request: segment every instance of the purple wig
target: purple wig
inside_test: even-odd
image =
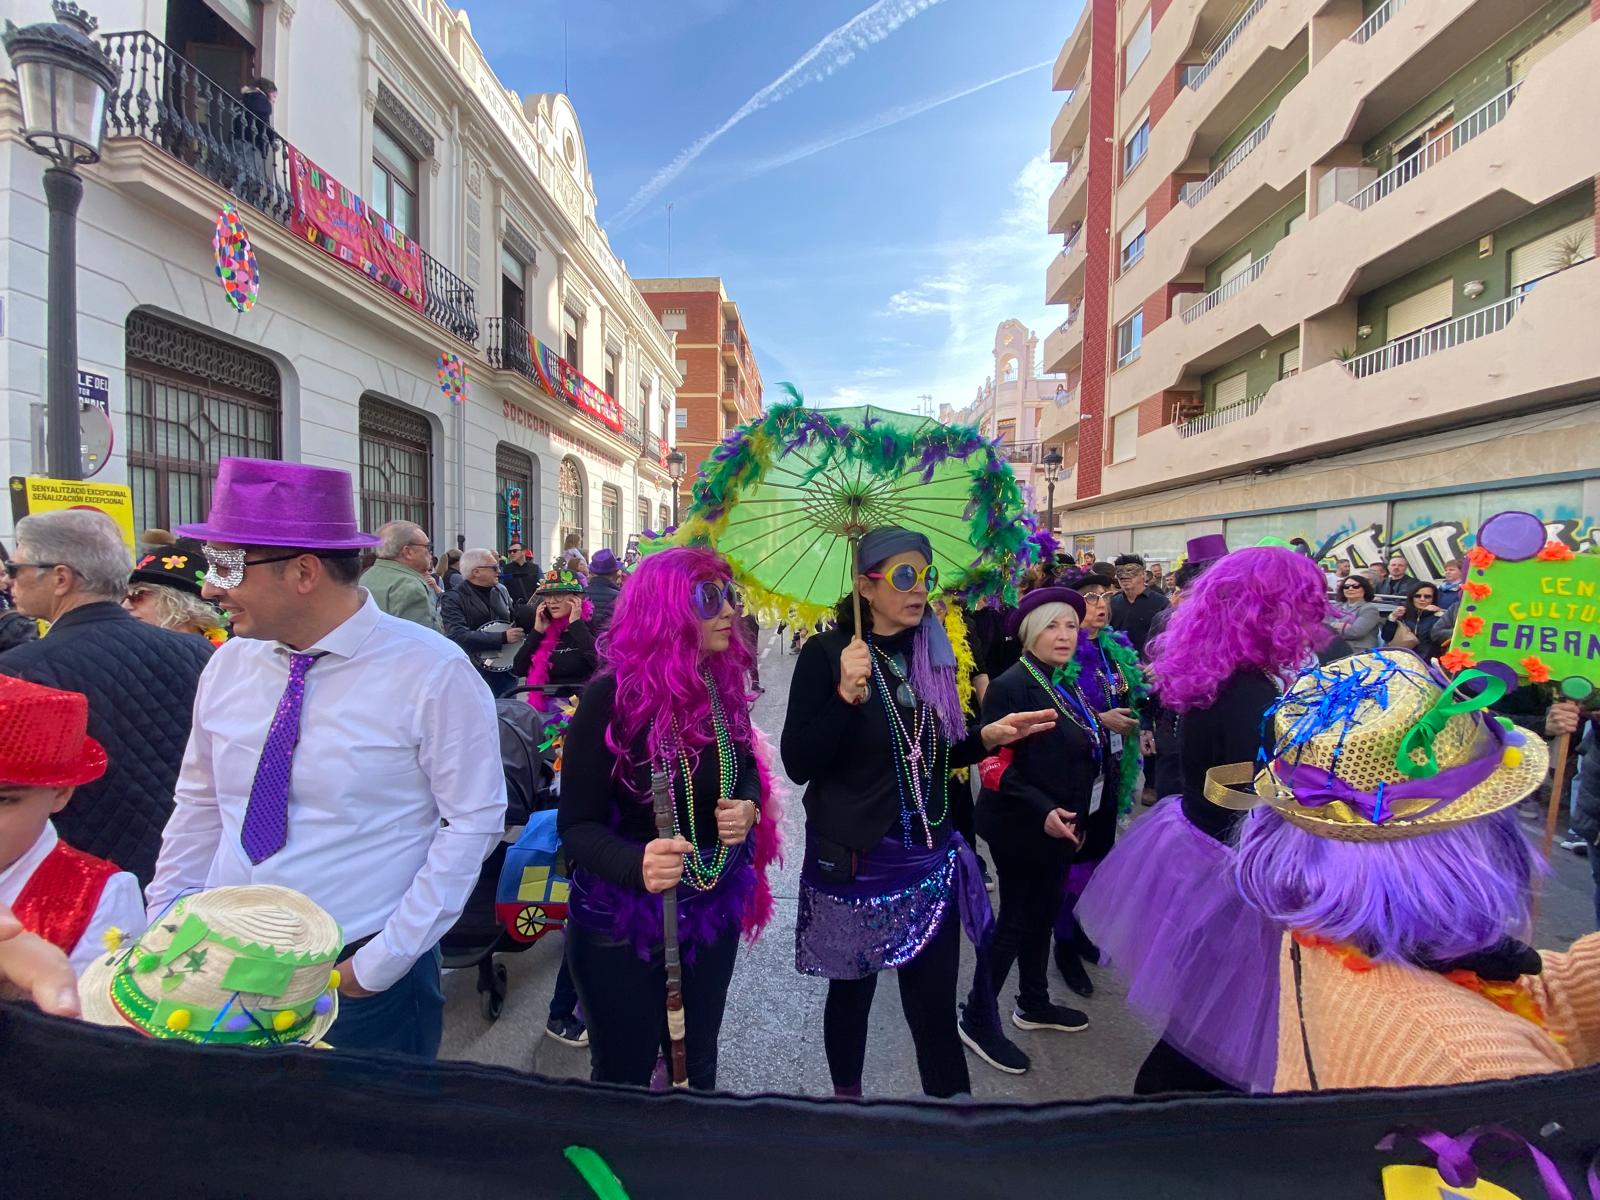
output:
[[[1355,842],[1323,837],[1297,827],[1272,808],[1254,810],[1242,831],[1233,871],[1239,890],[1250,903],[1284,927],[1352,945],[1372,959],[1438,966],[1493,947],[1505,937],[1526,937],[1530,923],[1530,884],[1539,864],[1512,808],[1457,826],[1398,840]]]
[[[1324,576],[1312,560],[1284,548],[1256,547],[1232,552],[1208,568],[1176,607],[1163,632],[1149,643],[1152,670],[1163,705],[1179,711],[1205,708],[1213,703],[1222,684],[1237,671],[1252,670],[1275,677],[1287,687],[1331,636],[1324,623],[1331,613]]]
[[[602,650],[605,670],[617,677],[615,709],[607,734],[607,746],[618,758],[619,779],[632,776],[622,768],[642,765],[631,757],[641,734],[651,763],[676,752],[669,724],[656,717],[675,714],[684,749],[693,756],[712,742],[709,698],[699,675],[702,665],[711,672],[735,743],[751,743],[749,678],[755,655],[737,618],[728,650],[701,658],[701,624],[691,605],[693,585],[705,580],[727,581],[731,576],[727,563],[711,549],[695,546],[665,550],[645,558],[622,587]]]

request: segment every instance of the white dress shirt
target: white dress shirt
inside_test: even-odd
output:
[[[146,928],[145,909],[137,878],[129,872],[119,871],[107,879],[92,918],[69,956],[74,971],[80,975],[94,960],[105,952],[104,935],[109,928],[117,927],[130,939],[136,939]],[[9,908],[14,905],[27,882],[56,846],[59,839],[53,824],[47,821],[36,841],[20,858],[0,871],[0,905]]]
[[[287,683],[291,650],[278,642],[231,638],[216,651],[200,677],[192,727],[148,900],[152,919],[185,890],[252,883],[288,886],[310,897],[338,921],[348,943],[376,934],[354,957],[355,978],[362,987],[378,992],[399,981],[457,920],[486,859],[503,834],[506,803],[496,713],[489,689],[462,650],[432,629],[384,614],[363,589],[363,607],[305,652],[323,654],[306,672],[299,744],[294,753],[288,798],[286,846],[256,866],[240,845],[243,820],[269,727]]]

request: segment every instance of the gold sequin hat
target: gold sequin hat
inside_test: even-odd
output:
[[[1448,681],[1409,651],[1382,650],[1339,660],[1304,673],[1274,709],[1275,756],[1262,770],[1248,763],[1213,768],[1207,775],[1205,794],[1213,803],[1238,810],[1269,803],[1292,823],[1318,836],[1351,841],[1395,840],[1451,827],[1509,808],[1536,790],[1549,768],[1547,744],[1485,710],[1506,692],[1504,679],[1469,670]]]

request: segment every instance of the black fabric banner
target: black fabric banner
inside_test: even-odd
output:
[[[249,1051],[157,1042],[0,1005],[0,1198],[175,1197],[573,1198],[623,1195],[590,1185],[564,1152],[586,1146],[608,1165],[632,1199],[881,1200],[947,1196],[1346,1200],[1385,1195],[1379,1172],[1386,1163],[1434,1163],[1413,1140],[1383,1152],[1375,1146],[1389,1132],[1409,1126],[1457,1134],[1485,1122],[1506,1126],[1548,1153],[1576,1196],[1584,1194],[1584,1171],[1600,1140],[1600,1068],[1461,1088],[1333,1093],[1289,1097],[1116,1100],[1031,1106],[661,1094],[520,1075],[504,1069],[330,1051]],[[1502,1162],[1487,1144],[1476,1155],[1486,1177],[1526,1200],[1547,1194],[1526,1153]]]

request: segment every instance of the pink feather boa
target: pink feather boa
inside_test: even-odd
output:
[[[742,916],[742,929],[747,942],[753,942],[771,921],[775,906],[768,875],[770,866],[783,863],[781,822],[783,815],[783,802],[773,779],[771,764],[774,751],[768,740],[752,721],[751,728],[751,750],[757,766],[761,798],[761,818],[754,830],[753,860],[756,870],[756,882],[750,903]]]
[[[569,618],[561,617],[552,620],[544,634],[540,645],[531,658],[525,682],[529,687],[539,688],[548,682],[550,660],[559,643],[562,634],[570,623]],[[531,691],[524,694],[528,704],[539,709],[544,709],[549,698],[536,691]],[[586,621],[592,619],[593,605],[588,598],[583,598],[579,618]]]

